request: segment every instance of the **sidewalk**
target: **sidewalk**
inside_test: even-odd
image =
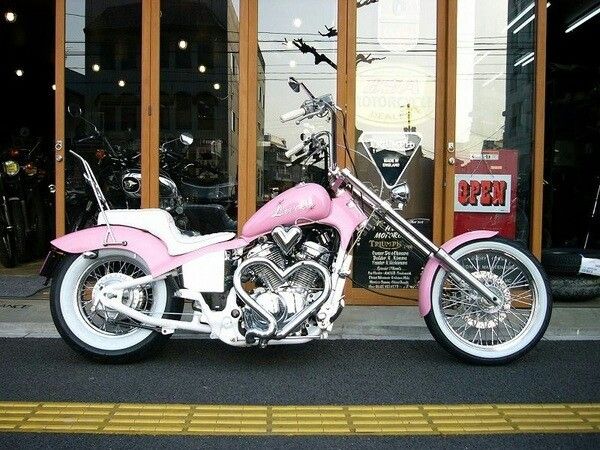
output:
[[[383,307],[347,306],[336,323],[330,336],[331,339],[431,340],[432,338],[416,306]],[[43,295],[34,298],[22,299],[0,299],[0,337],[19,338],[55,338],[59,337],[51,319],[48,300]],[[544,337],[549,340],[600,340],[600,301],[594,300],[590,302],[566,303],[555,302],[551,323]],[[195,338],[206,337],[201,335],[187,332],[177,332],[176,337]]]

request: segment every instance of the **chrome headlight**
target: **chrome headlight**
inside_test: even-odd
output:
[[[401,204],[405,205],[409,202],[410,196],[410,191],[409,187],[407,183],[403,181],[398,185],[391,189],[391,197],[396,200]]]
[[[20,167],[18,163],[12,160],[8,160],[3,163],[4,172],[8,175],[13,176],[19,173]]]

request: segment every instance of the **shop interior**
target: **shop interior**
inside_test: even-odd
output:
[[[548,10],[547,87],[545,145],[545,227],[544,241],[545,247],[563,247],[597,249],[600,243],[597,217],[599,213],[597,206],[600,181],[600,53],[592,50],[597,40],[600,23],[600,1],[563,0],[554,2]],[[594,12],[594,8],[599,14],[566,33],[576,19]]]
[[[36,272],[39,267],[39,260],[46,253],[49,240],[54,234],[54,214],[53,197],[50,186],[54,179],[53,145],[54,135],[54,22],[54,2],[43,0],[4,1],[0,21],[0,42],[3,42],[4,61],[0,66],[0,81],[4,110],[0,124],[0,163],[2,167],[0,190],[6,206],[2,218],[3,237],[0,252],[1,272],[7,274]],[[12,235],[8,238],[7,227],[11,227]]]
[[[596,44],[600,27],[600,3],[596,0],[553,0],[548,10],[546,107],[544,195],[543,260],[546,270],[556,279],[564,279],[564,283],[557,286],[559,296],[566,286],[572,297],[595,296],[599,295],[597,277],[592,277],[593,265],[600,257],[599,197],[600,191],[600,53],[592,49]]]

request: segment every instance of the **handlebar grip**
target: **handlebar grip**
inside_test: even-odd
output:
[[[306,143],[302,142],[298,144],[291,149],[285,152],[285,156],[289,159],[290,157],[294,155],[305,147],[305,144]]]
[[[305,115],[307,111],[303,108],[298,108],[298,109],[291,111],[288,112],[280,116],[280,120],[283,122],[287,122],[296,119]]]

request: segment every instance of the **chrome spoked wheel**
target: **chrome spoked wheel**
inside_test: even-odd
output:
[[[87,356],[108,361],[124,361],[136,359],[146,354],[169,337],[150,329],[141,327],[137,322],[111,308],[104,307],[98,300],[102,296],[101,291],[111,285],[147,275],[149,270],[145,262],[133,253],[124,250],[108,249],[99,251],[96,259],[88,259],[81,255],[66,256],[61,262],[53,281],[50,294],[50,304],[53,320],[60,334],[71,347]],[[181,314],[183,303],[174,301],[167,280],[159,280],[145,286],[133,288],[123,293],[122,302],[128,306],[152,317],[165,317],[170,314]]]
[[[97,300],[104,290],[112,284],[124,282],[147,275],[147,271],[142,267],[140,263],[130,258],[120,256],[103,258],[90,266],[82,276],[77,289],[78,305],[81,316],[93,330],[110,335],[123,335],[132,333],[139,328],[134,320],[109,308],[104,308]],[[123,293],[123,303],[128,306],[139,311],[147,313],[152,310],[153,300],[153,287],[149,285],[144,287],[137,287]]]
[[[478,361],[501,362],[516,358],[533,346],[541,337],[546,328],[550,316],[551,302],[545,276],[532,256],[508,241],[494,240],[470,243],[454,251],[452,256],[495,294],[497,300],[492,302],[485,299],[463,281],[443,269],[438,270],[432,288],[432,309],[428,317],[427,323],[436,339],[454,353],[467,359]]]

